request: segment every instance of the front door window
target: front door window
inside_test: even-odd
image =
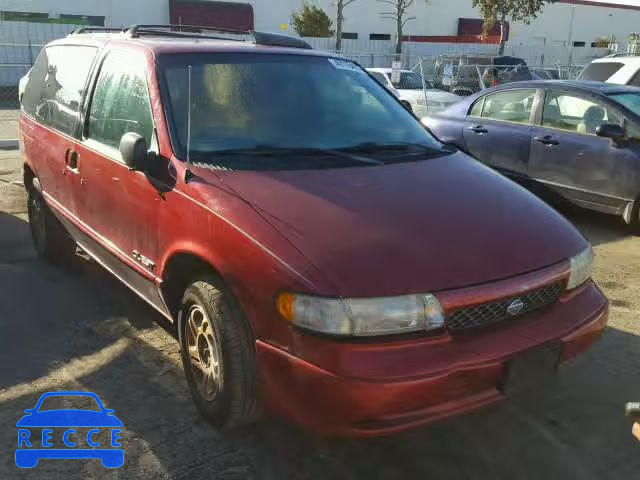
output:
[[[517,123],[528,124],[530,119],[533,102],[536,92],[534,89],[514,89],[491,94],[485,97],[481,112],[479,112],[475,104],[470,115],[479,115],[483,118],[487,118],[492,120],[507,121]]]
[[[542,126],[581,134],[596,135],[596,130],[600,125],[608,123],[622,125],[622,119],[616,111],[595,100],[558,92],[551,92],[546,95],[542,118]]]
[[[126,133],[132,132],[137,133],[145,138],[147,145],[151,145],[153,130],[153,122],[144,68],[142,64],[137,65],[133,62],[117,54],[111,54],[105,60],[102,66],[92,101],[88,125],[88,138],[113,149],[118,149],[122,136]]]

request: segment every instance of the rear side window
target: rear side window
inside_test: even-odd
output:
[[[97,52],[96,48],[85,46],[51,46],[43,50],[32,68],[23,98],[23,107],[25,112],[34,117],[40,122],[68,135],[75,135],[79,124],[79,110],[84,95],[87,82],[87,78]]]
[[[103,62],[91,104],[89,120],[88,137],[96,141],[113,148],[119,148],[120,142],[123,135],[130,132],[137,133],[145,138],[147,145],[151,145],[153,129],[153,122],[144,66],[139,60],[112,53]]]
[[[488,95],[484,98],[484,105],[481,116],[484,118],[527,124],[530,118],[534,98],[537,90],[531,89],[518,89],[516,90],[509,90]]]
[[[635,74],[631,80],[628,84],[633,86],[640,87],[640,69],[639,71],[635,73]]]
[[[600,62],[596,63],[592,63],[583,70],[579,77],[580,80],[584,80],[605,82],[623,67],[625,64],[618,62]]]

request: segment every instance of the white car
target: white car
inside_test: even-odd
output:
[[[634,86],[640,87],[640,56],[612,56],[594,60],[578,75],[578,80],[587,80]]]
[[[391,82],[392,68],[369,68],[367,70],[377,81],[390,90],[402,101],[410,105],[415,115],[420,118],[424,117],[428,114],[432,114],[441,111],[458,102],[463,97],[441,90],[435,89],[431,83],[425,79],[424,82],[421,76],[410,70],[401,70],[399,82],[395,83]],[[426,96],[423,88],[426,87]]]

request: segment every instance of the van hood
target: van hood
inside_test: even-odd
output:
[[[244,198],[312,263],[316,266],[337,289],[336,295],[362,297],[438,291],[502,279],[542,268],[570,258],[587,246],[586,241],[570,223],[548,206],[524,189],[462,153],[458,152],[447,156],[417,162],[338,169],[258,172],[220,172],[223,181]]]

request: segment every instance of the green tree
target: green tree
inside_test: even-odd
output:
[[[495,25],[500,25],[500,45],[499,54],[502,55],[505,48],[507,19],[517,22],[522,22],[528,24],[540,13],[546,3],[553,3],[557,0],[472,0],[472,4],[474,8],[479,8],[484,20],[484,34],[488,34]]]
[[[333,23],[324,10],[310,3],[305,1],[301,9],[293,12],[291,16],[291,20],[294,29],[301,37],[330,37],[335,33],[332,29]]]
[[[342,48],[342,37],[344,18],[344,9],[356,0],[336,0],[335,4],[337,8],[336,23],[336,43],[335,50],[340,52]]]
[[[402,54],[402,48],[404,28],[408,22],[415,19],[415,16],[410,16],[409,10],[414,4],[416,0],[377,0],[377,1],[388,5],[387,10],[380,13],[381,18],[390,19],[394,21],[396,29],[396,54]],[[428,3],[428,0],[423,0],[427,3]]]

